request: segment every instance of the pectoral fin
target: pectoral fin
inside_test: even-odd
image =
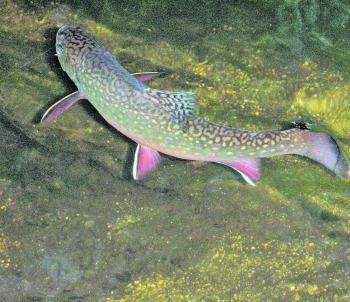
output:
[[[260,160],[255,158],[251,158],[249,159],[243,159],[238,161],[232,162],[221,162],[221,163],[230,167],[234,169],[241,174],[241,175],[246,182],[251,185],[255,185],[256,183],[260,178]]]
[[[136,150],[134,157],[134,161],[133,166],[132,175],[135,180],[139,180],[143,178],[151,172],[159,165],[160,161],[161,160],[160,155],[157,151],[145,146],[138,144]]]
[[[46,124],[57,118],[63,113],[68,110],[76,103],[81,100],[85,99],[85,97],[79,94],[79,91],[77,91],[72,93],[61,99],[52,105],[44,114],[41,120],[41,122]]]

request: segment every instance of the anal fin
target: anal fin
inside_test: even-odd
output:
[[[255,158],[252,158],[248,159],[243,159],[238,161],[230,162],[219,162],[234,169],[238,172],[240,173],[240,174],[247,183],[251,185],[255,185],[256,183],[260,178],[260,160]]]
[[[135,180],[139,180],[143,178],[155,169],[159,165],[161,158],[159,153],[155,150],[145,146],[138,144],[136,150],[134,157],[134,161],[133,166],[132,175]]]

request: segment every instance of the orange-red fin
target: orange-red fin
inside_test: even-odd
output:
[[[62,114],[66,111],[70,109],[74,104],[83,99],[87,99],[85,97],[79,94],[79,91],[77,91],[72,93],[61,99],[52,105],[44,114],[41,120],[41,122],[46,124],[56,119]]]
[[[243,159],[238,161],[230,162],[219,162],[230,167],[234,169],[241,174],[241,175],[246,182],[251,185],[255,185],[256,183],[260,178],[260,160],[255,158],[251,158],[247,159]]]
[[[134,157],[134,161],[133,166],[132,175],[135,180],[139,180],[142,179],[151,172],[156,169],[159,164],[161,160],[160,154],[155,150],[145,146],[138,144],[136,150]]]

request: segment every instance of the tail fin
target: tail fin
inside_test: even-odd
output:
[[[302,135],[304,140],[306,144],[306,148],[301,152],[299,154],[310,158],[320,163],[332,171],[337,175],[345,179],[350,178],[350,173],[348,164],[342,155],[339,147],[334,139],[329,135],[325,133],[318,132],[314,132],[307,130],[301,130],[300,134]]]

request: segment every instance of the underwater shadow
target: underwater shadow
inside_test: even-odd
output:
[[[43,51],[45,51],[45,60],[51,69],[55,74],[57,76],[58,80],[62,82],[66,88],[67,93],[58,96],[50,103],[43,106],[35,115],[31,121],[36,124],[40,123],[41,119],[43,115],[50,106],[70,92],[76,91],[77,90],[74,84],[66,73],[62,69],[56,55],[55,42],[56,44],[56,33],[59,28],[48,28],[44,34],[45,40],[43,48]]]

